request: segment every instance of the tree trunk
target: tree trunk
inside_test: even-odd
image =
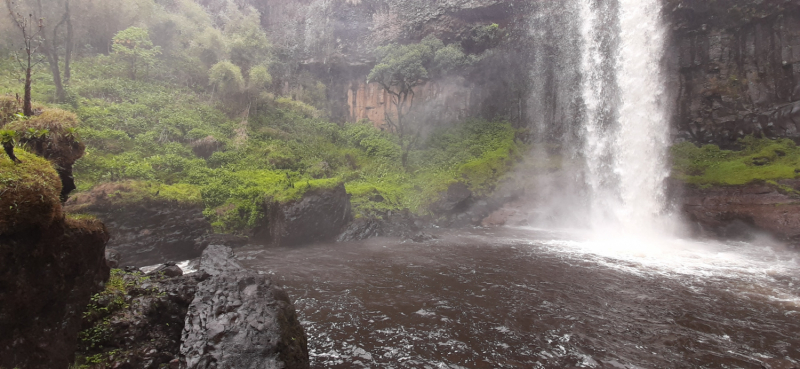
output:
[[[43,51],[46,55],[52,76],[56,91],[56,102],[63,102],[65,98],[65,93],[61,77],[57,52],[55,48],[45,45]],[[53,40],[52,44],[55,44],[55,40]]]
[[[28,53],[28,62],[26,70],[26,74],[24,91],[23,114],[27,117],[33,116],[33,113],[31,99],[31,90],[32,80],[31,76],[32,72],[31,59],[30,50]]]
[[[70,4],[70,0],[66,0],[65,5],[65,16],[67,28],[66,44],[65,49],[64,81],[65,84],[68,84],[71,77],[71,60],[73,51],[74,43],[74,32],[71,20]]]

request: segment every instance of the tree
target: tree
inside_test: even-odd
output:
[[[35,66],[40,62],[33,59],[38,49],[41,45],[41,35],[43,27],[41,19],[35,20],[30,12],[27,17],[15,10],[14,3],[10,0],[6,0],[6,5],[10,15],[15,25],[20,31],[22,35],[23,44],[23,48],[26,57],[24,63],[17,58],[20,63],[21,68],[25,71],[25,81],[23,107],[23,114],[28,117],[33,115],[31,99],[32,71]]]
[[[399,136],[402,152],[401,158],[403,166],[407,166],[408,154],[418,141],[420,134],[417,126],[408,121],[409,115],[414,109],[415,88],[426,83],[433,78],[440,76],[450,71],[468,65],[468,59],[461,49],[455,45],[445,46],[442,41],[432,36],[428,36],[419,43],[406,45],[392,44],[377,48],[378,64],[369,72],[368,81],[378,83],[390,96],[390,102],[396,111],[392,112],[387,109],[385,115],[385,119],[391,130]]]
[[[127,65],[129,74],[132,80],[136,80],[137,76],[142,69],[146,70],[154,66],[156,62],[156,58],[161,52],[159,46],[154,46],[150,38],[147,30],[139,27],[130,27],[117,33],[113,39],[112,52]]]
[[[72,23],[71,0],[7,0],[8,8],[15,7],[14,13],[26,14],[37,22],[40,29],[38,34],[39,40],[39,51],[44,55],[53,79],[55,90],[55,100],[61,102],[65,97],[65,86],[68,82],[71,72],[71,63],[74,41],[74,32]],[[64,57],[64,76],[62,78],[60,61],[62,53]]]
[[[271,56],[271,45],[267,36],[260,24],[260,15],[256,10],[251,10],[249,15],[239,15],[226,26],[226,33],[229,38],[230,61],[239,66],[244,73],[249,73],[250,69],[254,66],[268,62]]]
[[[245,88],[245,82],[242,73],[241,68],[229,61],[221,61],[213,66],[209,71],[209,83],[213,86],[214,90],[227,95],[234,95],[239,93]]]
[[[59,21],[55,22],[58,17],[59,4],[47,4],[51,13],[56,12],[55,14],[47,14],[44,6],[42,0],[37,0],[38,13],[42,20],[42,53],[46,56],[53,80],[56,91],[56,101],[63,102],[66,96],[64,86],[69,80],[71,76],[71,61],[74,42],[74,34],[70,6],[70,0],[64,0],[64,9]],[[64,75],[62,79],[59,61],[59,46],[61,42],[62,35],[60,30],[62,26],[66,26],[66,32],[63,36],[65,46],[64,59]],[[52,29],[48,29],[51,25]]]

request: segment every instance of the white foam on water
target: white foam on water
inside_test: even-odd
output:
[[[800,257],[796,252],[786,250],[779,244],[764,240],[758,243],[739,242],[705,241],[657,236],[627,235],[617,234],[613,237],[589,231],[565,231],[541,230],[533,228],[520,228],[531,233],[516,239],[530,245],[532,254],[548,252],[579,261],[595,263],[599,266],[617,270],[632,274],[673,278],[692,284],[697,282],[712,283],[723,281],[733,293],[751,295],[800,308],[800,285],[793,282],[776,282],[780,279],[792,279],[800,281]]]

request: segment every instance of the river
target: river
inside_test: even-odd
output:
[[[761,244],[702,242],[677,240],[646,245],[636,240],[596,242],[589,236],[573,232],[502,228],[437,232],[437,239],[422,243],[389,239],[374,239],[360,242],[273,249],[246,247],[235,251],[244,266],[271,276],[286,288],[295,303],[308,338],[312,368],[740,368],[791,368],[800,358],[800,258],[797,253]]]

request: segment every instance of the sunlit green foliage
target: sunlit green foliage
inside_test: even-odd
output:
[[[788,139],[774,140],[762,138],[748,137],[739,141],[743,149],[738,151],[724,150],[715,145],[707,145],[698,147],[691,143],[686,142],[673,146],[672,151],[674,163],[674,175],[678,178],[692,184],[703,186],[720,185],[741,185],[759,181],[770,181],[796,178],[800,172],[800,151],[794,142]]]

